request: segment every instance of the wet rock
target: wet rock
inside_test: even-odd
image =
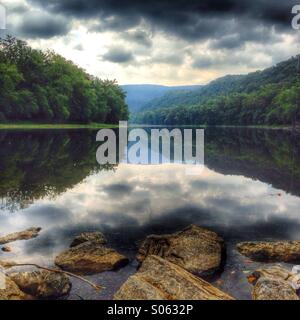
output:
[[[282,280],[287,282],[297,291],[300,287],[300,275],[292,271],[290,271],[282,267],[278,266],[274,266],[272,267],[263,269],[259,269],[254,272],[251,276],[253,280],[252,280],[255,284],[257,280],[261,278],[276,279]]]
[[[255,261],[264,262],[282,262],[295,263],[300,262],[300,241],[278,241],[274,242],[244,242],[237,245],[237,248],[240,253],[250,258]]]
[[[0,276],[0,300],[26,300],[28,297],[24,294],[26,293],[22,292],[16,284],[16,283],[12,281],[9,277],[3,275],[3,274],[1,275]]]
[[[37,298],[43,299],[52,298],[57,298],[62,297],[68,295],[71,289],[71,283],[68,277],[64,274],[46,271],[37,271],[35,272],[24,272],[14,273],[9,275],[10,279],[14,281],[22,291],[28,294]]]
[[[106,247],[100,244],[95,243],[91,242],[85,242],[75,247],[71,248],[57,256],[55,260],[55,264],[64,270],[84,275],[100,273],[100,272],[118,269],[128,263],[128,259],[114,250]]]
[[[260,278],[254,287],[252,295],[253,300],[299,300],[295,290],[293,288],[289,283],[283,280],[272,278]]]
[[[151,255],[146,258],[138,272],[127,280],[115,295],[114,300],[234,300],[231,296],[212,286],[212,285],[188,272],[184,269],[158,256]]]
[[[0,267],[5,268],[3,269],[8,269],[12,267],[17,264],[16,262],[7,260],[0,260]]]
[[[300,277],[296,274],[293,273],[288,270],[278,266],[274,266],[269,268],[256,270],[248,279],[251,278],[251,283],[253,283],[254,287],[252,295],[254,300],[298,300],[297,291],[300,286]]]
[[[41,228],[33,228],[23,231],[14,233],[1,237],[0,238],[0,245],[6,244],[12,242],[20,240],[28,240],[34,238],[38,236],[40,231],[41,231]]]
[[[100,232],[85,232],[87,233],[82,233],[76,237],[75,238],[71,244],[70,247],[74,247],[83,243],[87,242],[91,242],[101,244],[105,244],[107,243],[106,239],[102,233]]]
[[[149,235],[140,247],[137,257],[138,261],[141,262],[149,255],[157,255],[179,266],[196,275],[203,276],[212,274],[220,268],[225,247],[223,239],[219,237],[216,233],[194,225],[191,225],[182,231],[169,235]]]
[[[6,246],[5,246],[0,249],[4,252],[11,252],[12,250],[10,247]]]

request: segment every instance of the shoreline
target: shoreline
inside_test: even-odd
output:
[[[119,128],[119,124],[92,123],[88,124],[74,124],[64,123],[60,124],[40,123],[7,123],[3,124],[0,124],[0,130],[54,130],[77,129],[99,129],[108,128],[114,129]],[[196,127],[205,129],[208,128],[237,128],[254,129],[277,130],[282,130],[300,132],[300,127],[298,126],[294,128],[292,126],[284,125],[244,125],[205,125],[201,124],[195,125],[160,125],[144,124],[140,124],[128,123],[128,127],[135,128],[194,128]]]
[[[293,127],[288,125],[206,125],[202,124],[190,125],[161,125],[143,124],[139,124],[129,123],[128,127],[139,127],[158,128],[162,128],[166,127],[175,128],[188,128],[192,127],[207,128],[239,128],[258,129],[279,130],[286,130],[293,131],[293,130],[298,132],[300,131],[300,127],[298,126],[293,129]]]
[[[0,130],[13,130],[17,129],[26,130],[38,130],[36,129],[46,130],[50,129],[50,130],[54,129],[58,130],[63,129],[92,129],[113,128],[118,128],[118,124],[104,124],[100,123],[82,124],[57,124],[27,123],[8,123],[6,124],[0,124]]]

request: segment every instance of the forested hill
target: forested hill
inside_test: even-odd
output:
[[[125,100],[125,94],[120,86],[114,81],[102,80],[91,76],[70,61],[51,51],[45,52],[33,49],[23,41],[8,36],[4,39],[0,39],[0,122],[10,122],[23,121],[57,123],[65,122],[74,123],[87,123],[91,122],[108,123],[116,123],[120,120],[128,120],[128,110]]]
[[[282,124],[291,124],[299,121],[300,114],[299,105],[297,99],[300,88],[300,83],[298,75],[298,57],[294,57],[270,68],[245,75],[231,76],[227,76],[220,78],[197,90],[183,93],[169,93],[160,98],[149,102],[141,113],[134,115],[132,120],[139,123],[162,124],[202,124],[217,125]]]
[[[160,85],[142,84],[136,85],[123,85],[122,87],[126,94],[126,103],[128,104],[130,112],[137,112],[144,109],[145,105],[154,99],[157,99],[163,96],[167,93],[172,92],[178,92],[183,93],[193,91],[198,89],[202,86],[195,85],[191,86],[164,86]]]

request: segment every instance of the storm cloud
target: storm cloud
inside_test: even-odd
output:
[[[101,59],[114,63],[128,63],[134,60],[134,57],[132,53],[128,50],[124,48],[116,47],[111,47],[105,54],[99,57]]]
[[[51,38],[55,36],[61,36],[67,34],[70,30],[70,22],[65,17],[61,16],[56,16],[45,12],[35,11],[30,11],[25,13],[22,17],[21,21],[13,27],[13,30],[23,37],[28,38],[45,38],[43,39]]]
[[[121,30],[125,30],[139,24],[141,20],[144,20],[153,26],[171,34],[190,40],[197,40],[222,35],[229,31],[228,26],[228,21],[236,21],[238,25],[243,26],[243,21],[251,21],[253,27],[260,25],[266,25],[276,27],[278,31],[286,29],[290,29],[291,11],[292,6],[295,4],[295,0],[288,0],[284,1],[276,0],[271,1],[263,0],[246,0],[242,1],[236,0],[174,0],[176,1],[162,0],[143,1],[135,0],[72,0],[68,1],[52,0],[46,2],[41,0],[30,0],[30,2],[52,12],[56,13],[63,14],[69,17],[97,19],[101,21],[100,25],[103,29],[107,28]]]
[[[167,85],[203,84],[227,74],[243,74],[269,67],[298,53],[299,33],[291,27],[292,7],[297,4],[297,0],[173,0],[153,0],[149,1],[127,0],[2,0],[11,14],[8,16],[9,32],[45,49],[51,48],[83,67],[89,72],[102,78],[117,79],[121,84],[136,83],[159,83]]]

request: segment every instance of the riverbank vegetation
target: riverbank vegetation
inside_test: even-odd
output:
[[[128,110],[125,100],[125,94],[115,81],[102,80],[90,75],[70,61],[52,51],[45,52],[31,48],[26,42],[9,37],[0,40],[0,123],[23,121],[50,123],[88,123],[92,122],[113,124],[128,118]]]

